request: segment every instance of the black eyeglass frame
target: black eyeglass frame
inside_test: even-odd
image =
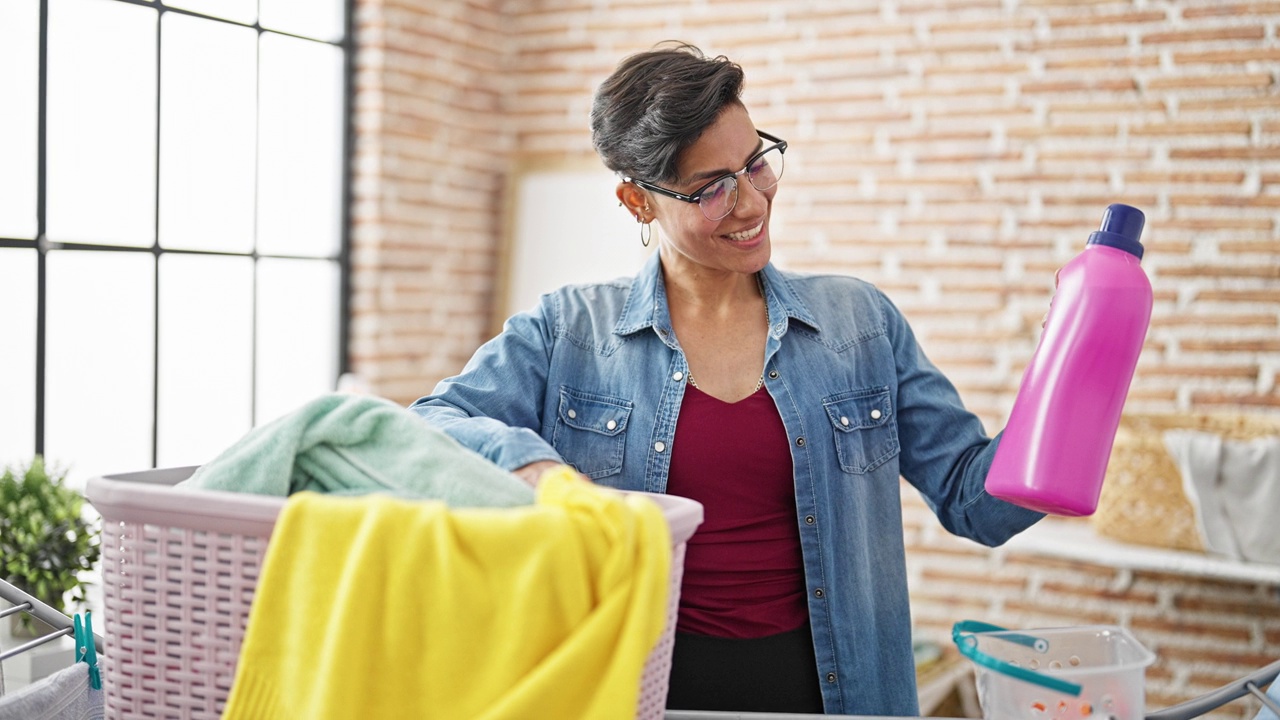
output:
[[[757,135],[773,144],[763,148],[749,159],[743,169],[716,177],[691,194],[682,194],[636,178],[625,177],[623,181],[632,183],[639,187],[679,200],[689,203],[699,203],[703,194],[711,187],[727,178],[733,178],[737,183],[737,176],[744,174],[750,169],[751,165],[764,155],[776,148],[784,155],[788,145],[787,141],[757,129]]]

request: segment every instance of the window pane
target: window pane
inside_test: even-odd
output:
[[[135,252],[52,251],[47,256],[46,451],[51,460],[67,466],[73,478],[81,479],[104,473],[145,469],[151,466],[154,324],[154,262],[151,254]]]
[[[266,33],[261,37],[260,66],[260,118],[258,224],[258,251],[265,254],[334,256],[340,246],[342,130],[342,50],[333,46]]]
[[[249,258],[165,254],[160,260],[159,391],[157,435],[157,464],[162,467],[203,464],[240,438],[252,425],[252,335],[253,263]]]
[[[109,0],[51,0],[49,14],[48,88],[48,183],[47,230],[51,240],[90,242],[116,245],[151,246],[154,236],[156,115],[156,10]]]
[[[37,255],[36,250],[0,249],[0,310],[0,397],[0,466],[29,461],[35,450],[35,369],[37,283]]]
[[[160,242],[163,247],[246,252],[253,250],[254,209],[256,57],[257,33],[252,29],[167,12],[162,21],[160,199]]]
[[[262,259],[258,264],[257,365],[257,393],[256,424],[261,424],[293,410],[322,393],[333,391],[336,385],[338,342],[337,334],[339,283],[338,264],[327,261]]]
[[[261,25],[265,28],[308,37],[324,41],[340,41],[344,33],[344,0],[261,0]]]
[[[38,56],[39,0],[6,0],[0,3],[0,70],[0,124],[0,237],[34,239],[36,234],[38,87]]]
[[[256,0],[165,0],[165,7],[184,9],[211,16],[248,24],[252,24],[255,20],[256,10]]]

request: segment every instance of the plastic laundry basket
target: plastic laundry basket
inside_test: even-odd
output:
[[[1122,628],[1114,626],[1089,626],[1017,631],[966,620],[953,626],[953,638],[959,650],[976,664],[978,694],[984,718],[1004,720],[1030,719],[1034,720],[1089,719],[1142,720],[1145,707],[1145,669],[1156,657]]]
[[[172,718],[217,720],[226,705],[266,545],[285,499],[246,494],[171,487],[194,473],[194,466],[97,477],[88,482],[86,496],[103,517],[103,568],[106,654],[103,667],[107,718]],[[670,527],[673,549],[666,629],[648,657],[641,681],[637,718],[658,720],[664,716],[686,542],[703,520],[702,506],[695,501],[668,495],[649,495],[662,509]]]

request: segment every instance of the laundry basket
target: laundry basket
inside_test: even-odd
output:
[[[267,542],[285,499],[246,494],[171,487],[194,473],[195,467],[180,467],[90,478],[85,494],[104,519],[102,543],[106,654],[104,668],[107,718],[171,718],[215,720],[221,716],[229,694]],[[702,506],[694,501],[669,495],[648,495],[661,507],[670,529],[673,548],[666,629],[647,659],[641,681],[637,718],[658,719],[664,715],[686,541],[702,521]]]
[[[1197,552],[1205,551],[1192,500],[1186,493],[1180,469],[1165,445],[1164,433],[1171,430],[1185,430],[1215,434],[1226,440],[1242,442],[1268,436],[1280,436],[1280,418],[1256,414],[1232,413],[1172,413],[1168,414],[1125,414],[1118,427],[1097,509],[1089,521],[1098,535],[1126,543]]]
[[[1145,709],[1145,669],[1156,657],[1122,627],[1101,625],[1015,631],[973,621],[963,621],[953,626],[953,638],[960,652],[975,663],[979,701],[985,718],[991,720],[1143,720]]]

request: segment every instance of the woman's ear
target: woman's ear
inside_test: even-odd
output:
[[[616,188],[616,194],[622,206],[639,222],[648,222],[653,219],[647,195],[642,189],[630,182],[620,182]]]

